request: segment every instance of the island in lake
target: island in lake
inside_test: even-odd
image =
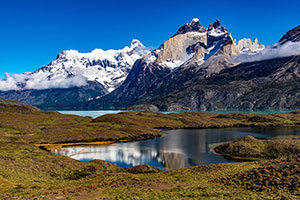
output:
[[[0,1],[0,38],[0,200],[22,199],[27,200],[132,200],[247,199],[251,200],[262,199],[300,199],[300,17],[300,1],[206,1],[192,0],[184,1],[174,0],[170,1],[116,0],[105,1],[85,0],[32,0],[28,1]]]
[[[198,198],[235,198],[237,194],[241,199],[278,198],[285,198],[296,199],[299,193],[300,156],[299,130],[300,126],[300,111],[285,113],[262,115],[250,113],[230,113],[226,114],[195,112],[189,112],[165,114],[153,112],[125,112],[117,114],[108,114],[95,118],[61,114],[53,111],[42,111],[17,101],[0,100],[0,120],[1,126],[0,143],[0,175],[0,199],[23,198],[33,199],[38,198],[50,199],[65,198],[83,199],[104,198],[118,198],[125,199],[134,197],[167,199]],[[225,130],[224,128],[244,129],[247,127],[274,130],[268,134],[280,136],[273,140],[259,140],[247,135],[234,142],[219,144],[211,148],[213,155],[220,154],[231,160],[238,160],[239,162],[204,165],[189,167],[182,165],[182,157],[175,154],[160,154],[165,169],[161,170],[148,164],[126,168],[122,168],[115,164],[95,159],[88,162],[83,162],[64,156],[55,155],[50,151],[85,145],[107,145],[120,142],[126,142],[156,138],[162,135],[162,130],[191,130],[200,129],[208,134],[216,134],[211,130]],[[185,140],[181,138],[177,142],[184,146]],[[291,133],[284,136],[280,134],[281,130]],[[202,147],[199,152],[207,152],[206,146]],[[178,169],[166,170],[174,167]],[[189,141],[189,145],[194,141]]]

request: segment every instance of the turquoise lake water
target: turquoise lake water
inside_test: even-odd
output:
[[[69,114],[83,116],[88,116],[94,118],[107,114],[116,114],[122,112],[136,112],[138,111],[133,111],[115,110],[100,110],[96,111],[57,111],[63,114]],[[284,113],[292,111],[290,110],[285,110],[281,111],[200,111],[203,112],[211,112],[222,113],[241,112],[251,113],[262,114],[280,113]],[[159,111],[159,112],[167,114],[170,113],[174,113],[185,112],[187,111],[176,111],[172,112],[166,111]]]

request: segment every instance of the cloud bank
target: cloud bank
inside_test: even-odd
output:
[[[257,61],[267,60],[275,58],[286,57],[291,56],[300,55],[300,42],[288,42],[282,45],[280,45],[276,44],[272,46],[268,46],[264,49],[254,54],[243,54],[236,56],[232,57],[231,62],[234,63],[252,62]]]
[[[48,72],[43,72],[41,73],[30,73],[14,74],[10,74],[6,73],[6,78],[3,80],[0,79],[0,91],[21,90],[31,89],[40,90],[56,88],[65,88],[78,87],[82,86],[87,85],[87,79],[81,75],[77,74],[76,76],[71,76],[67,77],[63,75],[57,75],[53,76]]]

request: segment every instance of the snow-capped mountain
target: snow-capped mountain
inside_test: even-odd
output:
[[[86,104],[90,101],[97,99],[115,89],[123,82],[136,60],[137,60],[149,53],[148,49],[141,44],[138,40],[133,40],[131,45],[119,50],[108,50],[96,49],[89,53],[81,53],[75,50],[69,50],[63,51],[58,55],[56,59],[47,65],[31,73],[14,74],[12,75],[7,74],[6,80],[0,80],[0,96],[6,99],[17,99],[28,104],[44,109],[84,109]]]
[[[299,54],[299,35],[300,29],[296,28],[288,32],[280,41],[277,46],[269,47],[259,44],[256,38],[253,42],[249,39],[243,39],[237,44],[225,27],[217,20],[206,29],[200,24],[199,19],[194,19],[190,22],[180,27],[176,34],[166,41],[160,47],[136,62],[128,76],[122,85],[111,93],[89,103],[89,108],[120,108],[160,110],[188,110],[249,109],[277,109],[294,108],[299,106],[299,71],[300,56],[290,57]]]
[[[74,50],[64,51],[54,61],[35,72],[9,76],[5,81],[0,81],[0,87],[10,91],[0,92],[2,98],[16,99],[41,108],[54,109],[118,109],[123,108],[140,109],[148,106],[152,109],[171,110],[181,110],[192,109],[196,110],[231,109],[255,109],[272,108],[277,109],[290,108],[300,105],[297,101],[299,97],[299,74],[300,58],[299,27],[290,31],[277,43],[272,46],[265,46],[259,43],[257,39],[242,39],[237,44],[225,27],[217,20],[206,29],[200,23],[199,19],[195,18],[188,23],[180,27],[176,33],[156,49],[150,52],[138,41],[134,40],[130,46],[120,50],[105,50],[97,49],[89,53],[80,53]],[[278,98],[275,103],[272,93],[276,92]],[[15,89],[7,89],[10,84]],[[264,91],[264,96],[256,91]],[[268,92],[271,87],[272,92]]]
[[[7,75],[7,80],[0,80],[0,90],[4,91],[11,90],[27,90],[29,89],[40,90],[56,88],[66,88],[86,86],[90,82],[96,81],[104,86],[107,92],[111,92],[116,88],[124,81],[134,62],[149,53],[149,51],[139,40],[133,40],[131,45],[119,50],[108,50],[96,49],[88,53],[81,53],[76,50],[65,50],[60,53],[55,60],[32,73],[27,73]]]
[[[206,29],[201,25],[199,19],[195,18],[188,23],[180,27],[176,33],[159,47],[136,62],[123,84],[118,88],[108,95],[89,104],[92,107],[108,108],[123,107],[129,106],[139,101],[150,98],[154,93],[158,95],[162,93],[177,88],[196,75],[199,79],[213,75],[230,66],[227,62],[231,56],[239,54],[234,41],[224,26],[223,27],[218,19]]]
[[[222,49],[222,47],[228,45],[231,42],[233,46],[232,38],[226,29],[226,28],[221,25],[219,20],[212,24],[206,29],[201,25],[199,19],[195,18],[188,23],[179,28],[175,35],[162,44],[159,48],[155,50],[150,54],[143,58],[149,65],[151,63],[172,69],[176,68],[184,64],[186,65],[195,62],[199,64],[203,63],[218,51]],[[231,56],[239,53],[235,48],[230,48],[227,53]],[[229,43],[227,45],[226,40]]]
[[[300,26],[290,31],[275,45],[265,47],[256,40],[244,39],[237,44],[225,28],[217,21],[207,29],[199,28],[200,24],[195,19],[180,28],[180,32],[168,40],[158,49],[149,54],[144,58],[136,62],[124,83],[117,89],[111,93],[97,100],[89,102],[90,108],[121,108],[153,110],[253,110],[299,109],[300,103],[300,45],[299,41]],[[190,56],[177,66],[174,61],[178,61],[181,54]],[[173,62],[174,66],[165,64],[164,61]],[[177,44],[185,44],[184,48],[179,48]]]

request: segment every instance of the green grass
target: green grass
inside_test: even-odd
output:
[[[225,156],[236,158],[247,159],[247,160],[252,159],[250,160],[257,159],[273,159],[283,157],[287,157],[291,155],[300,155],[300,141],[296,139],[287,139],[265,140],[258,140],[251,136],[246,136],[236,141],[228,143],[222,144],[214,148],[216,152]]]
[[[102,116],[95,119],[70,115],[64,115],[54,112],[44,112],[22,104],[8,102],[0,99],[0,199],[9,199],[13,198],[20,199],[54,199],[58,198],[67,199],[238,199],[294,199],[299,198],[299,190],[288,190],[286,183],[280,184],[266,190],[260,190],[254,189],[265,185],[264,179],[260,180],[260,176],[254,176],[253,183],[251,171],[259,170],[264,167],[276,166],[276,176],[284,176],[285,170],[281,170],[281,166],[299,166],[299,160],[292,160],[285,154],[295,154],[299,140],[292,142],[285,142],[289,140],[263,141],[252,141],[237,145],[247,154],[237,156],[253,156],[248,152],[253,152],[265,159],[274,155],[288,157],[288,159],[277,159],[270,161],[262,161],[227,164],[210,165],[173,170],[164,172],[145,166],[129,169],[122,169],[115,165],[98,160],[87,163],[80,162],[66,157],[58,156],[36,146],[35,144],[47,143],[56,144],[74,142],[137,140],[160,136],[159,130],[183,128],[208,128],[231,127],[260,126],[300,126],[300,113],[293,113],[266,115],[244,114],[225,114],[190,112],[165,115],[151,112],[124,113]],[[288,176],[287,182],[295,184],[293,177],[298,177],[298,172],[291,167],[292,176]],[[248,188],[240,178],[244,176],[247,182],[250,182],[256,186]],[[231,155],[240,151],[231,151]],[[272,147],[281,146],[277,150]],[[231,183],[227,184],[228,179]]]

